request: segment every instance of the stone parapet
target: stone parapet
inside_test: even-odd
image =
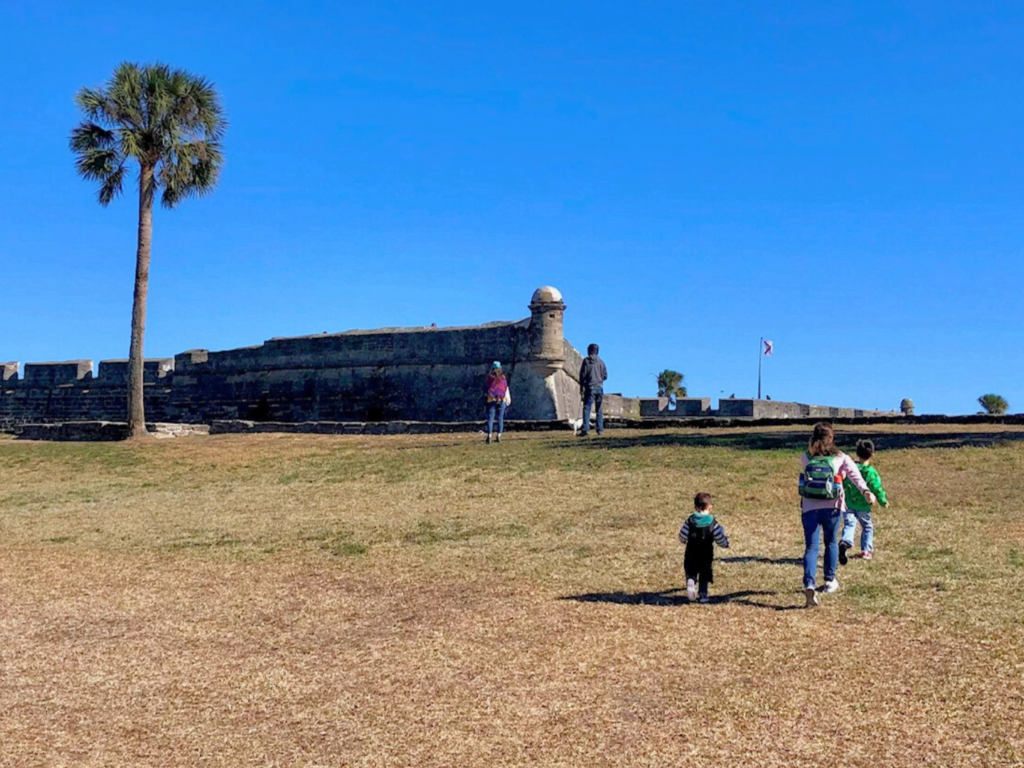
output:
[[[643,398],[639,400],[641,416],[645,418],[688,418],[706,416],[710,414],[710,398],[677,398],[674,404],[667,398]]]
[[[93,360],[73,360],[69,361],[34,363],[26,363],[24,373],[24,385],[31,387],[53,387],[65,385],[72,385],[92,378]]]
[[[127,386],[129,378],[129,360],[101,360],[98,367],[98,372],[95,380],[97,384],[116,386]],[[174,373],[175,362],[173,358],[144,359],[143,366],[143,378],[145,384],[154,384]]]

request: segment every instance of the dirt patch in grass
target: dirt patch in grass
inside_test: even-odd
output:
[[[802,430],[769,430],[772,440],[723,431],[724,441],[687,442],[716,432],[626,433],[584,443],[555,435],[515,436],[487,447],[472,436],[361,437],[288,435],[232,436],[109,447],[0,442],[0,765],[708,766],[721,764],[815,766],[840,760],[848,766],[1015,765],[1024,761],[1024,624],[1019,606],[1024,580],[1023,488],[1024,445],[1014,439],[939,441],[928,434],[971,434],[942,425],[941,431],[871,428],[860,434],[903,436],[877,457],[893,506],[876,514],[876,557],[841,569],[842,589],[815,612],[800,609],[801,532],[793,489]],[[709,490],[734,547],[720,554],[710,605],[688,604],[675,535],[695,491]]]

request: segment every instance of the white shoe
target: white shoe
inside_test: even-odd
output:
[[[839,583],[836,578],[825,583],[821,590],[822,593],[826,594],[836,592],[839,588]]]
[[[815,588],[813,586],[805,588],[806,608],[819,607],[819,602]]]
[[[687,579],[687,597],[690,602],[694,602],[697,598],[697,587],[695,581],[692,579]]]

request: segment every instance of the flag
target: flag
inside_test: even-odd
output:
[[[769,356],[773,355],[773,345],[772,341],[768,340],[763,340],[764,346],[763,354],[766,356]]]

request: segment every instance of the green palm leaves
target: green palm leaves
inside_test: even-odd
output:
[[[683,383],[685,376],[681,373],[667,368],[657,375],[658,396],[671,398],[674,397],[686,397],[687,390]]]
[[[76,157],[76,170],[87,180],[99,182],[98,200],[104,207],[122,191],[127,166],[131,160],[152,171],[151,189],[142,190],[147,197],[162,189],[161,202],[166,207],[172,207],[185,198],[204,195],[215,187],[223,160],[221,142],[227,123],[213,85],[203,78],[160,64],[142,66],[132,63],[121,63],[105,86],[100,88],[82,88],[74,98],[87,119],[71,131],[70,146]]]

